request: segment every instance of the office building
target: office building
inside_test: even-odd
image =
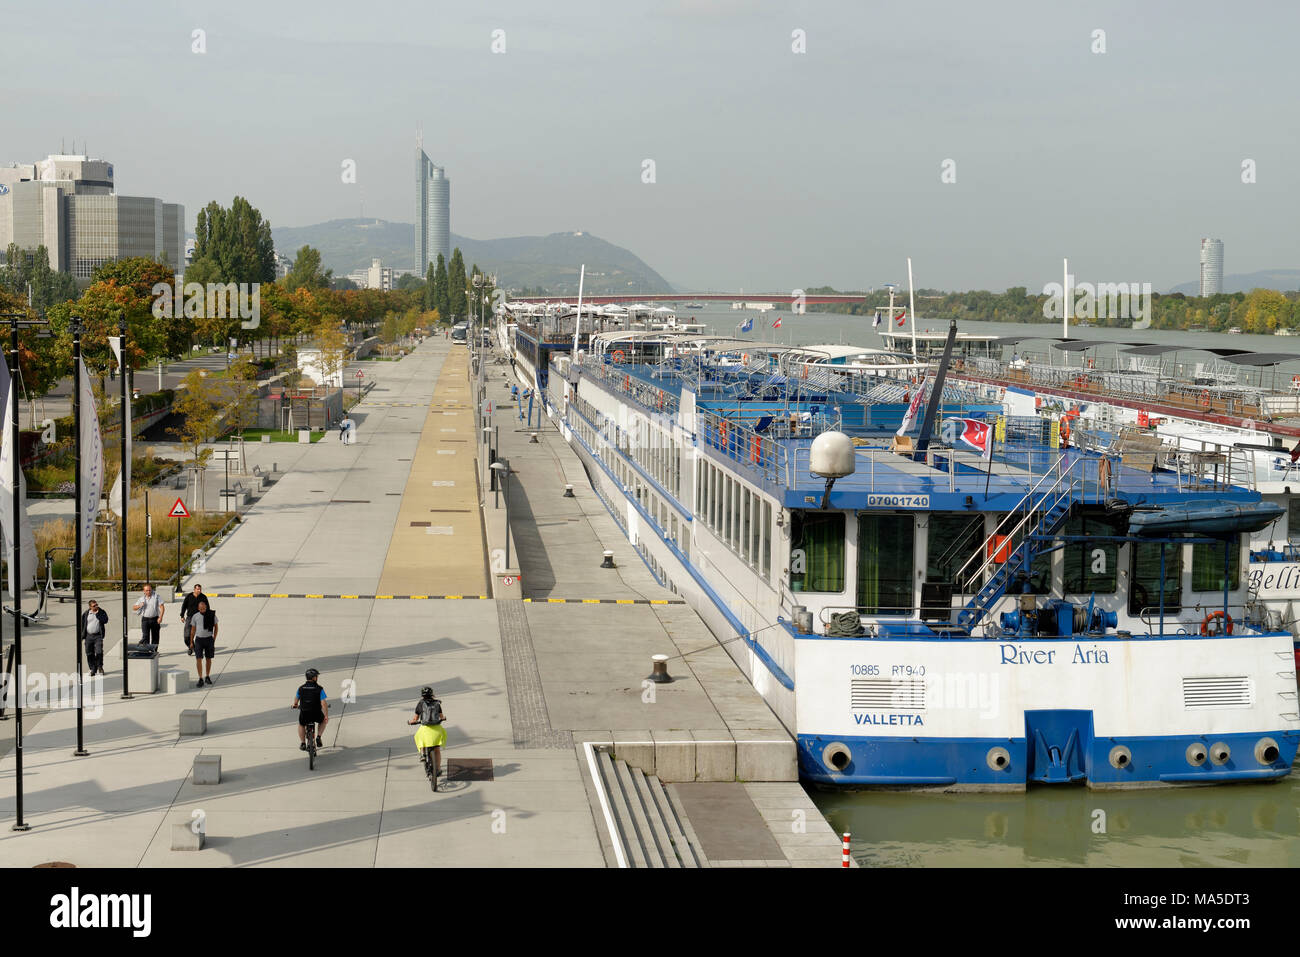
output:
[[[1222,291],[1223,269],[1223,243],[1220,239],[1203,238],[1201,242],[1199,295],[1203,297],[1218,294]]]
[[[415,272],[422,277],[426,274],[428,265],[436,262],[437,256],[441,253],[448,262],[451,254],[449,209],[450,205],[450,185],[444,169],[435,165],[424,151],[421,142],[417,146],[416,204],[415,215]]]
[[[0,168],[0,250],[12,243],[27,251],[46,246],[51,269],[72,274],[77,279],[88,280],[99,266],[121,258],[166,256],[169,263],[178,268],[185,262],[184,207],[151,197],[122,196],[115,192],[112,163],[78,154],[54,154],[34,164],[16,164]]]

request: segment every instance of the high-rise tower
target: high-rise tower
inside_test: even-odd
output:
[[[424,151],[421,140],[417,145],[416,207],[415,214],[415,273],[422,277],[426,274],[428,265],[434,262],[440,252],[445,261],[449,261],[451,253],[450,242],[450,187],[444,169],[435,165]]]
[[[1223,267],[1223,243],[1220,239],[1203,238],[1201,243],[1199,295],[1203,297],[1218,294],[1222,291]]]

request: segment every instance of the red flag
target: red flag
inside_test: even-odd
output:
[[[993,432],[989,425],[981,421],[970,419],[963,419],[958,421],[964,426],[958,440],[981,454],[981,457],[987,459],[991,457]]]
[[[904,312],[896,318],[896,325],[899,327],[903,327],[906,316],[906,312]]]
[[[772,328],[776,329],[781,327],[781,318],[778,316],[773,324]]]

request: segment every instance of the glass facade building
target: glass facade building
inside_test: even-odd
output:
[[[451,254],[450,231],[450,185],[444,169],[433,164],[421,146],[417,146],[417,161],[415,227],[415,273],[423,278],[426,274],[428,265],[435,262],[440,252],[448,262]]]
[[[11,242],[28,251],[45,245],[52,269],[70,273],[79,280],[89,280],[98,266],[121,258],[166,256],[170,265],[184,267],[184,207],[151,197],[120,196],[112,191],[112,164],[79,156],[55,155],[32,165],[0,168],[0,250]]]

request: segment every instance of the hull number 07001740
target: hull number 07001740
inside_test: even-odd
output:
[[[928,509],[930,505],[930,495],[888,494],[868,494],[868,507],[890,507]]]

